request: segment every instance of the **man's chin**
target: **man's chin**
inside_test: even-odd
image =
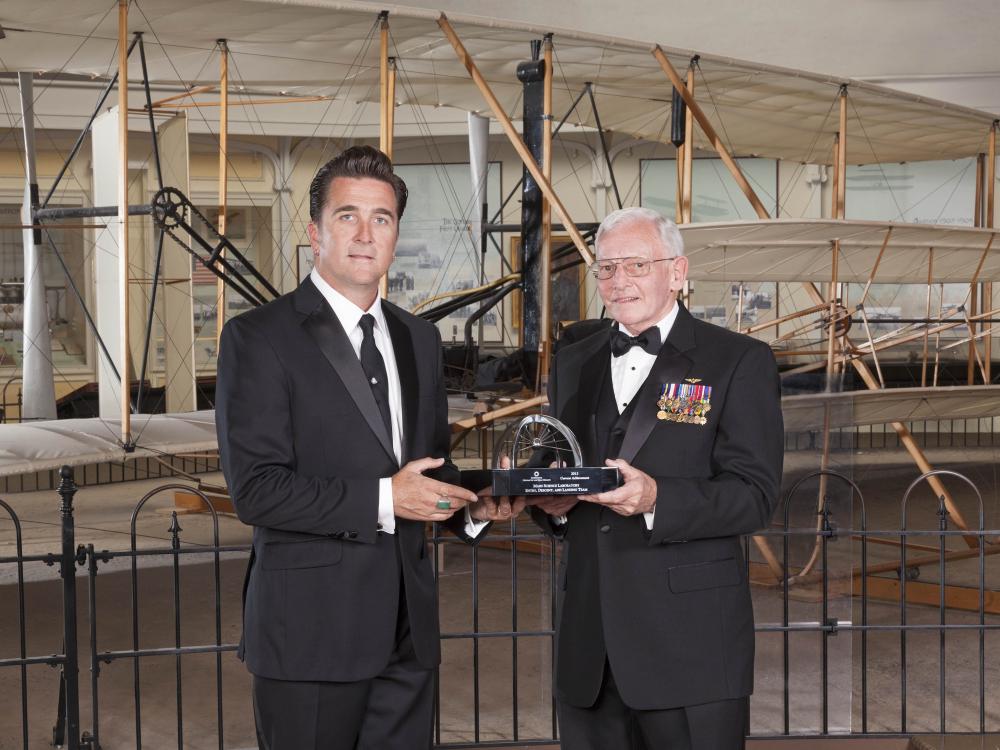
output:
[[[620,324],[631,329],[640,324],[646,319],[630,313],[631,311],[618,309],[619,310],[609,310],[608,313],[610,317]]]
[[[353,280],[356,285],[362,287],[368,287],[373,285],[377,286],[384,274],[374,270],[365,270],[364,272],[355,274]]]

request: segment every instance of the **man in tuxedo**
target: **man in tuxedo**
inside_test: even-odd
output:
[[[466,506],[477,498],[457,485],[458,472],[448,459],[449,433],[438,329],[378,297],[379,282],[392,261],[408,191],[385,155],[371,147],[354,147],[322,166],[311,184],[309,236],[315,259],[314,271],[294,292],[230,320],[223,331],[219,350],[216,413],[221,459],[239,519],[254,526],[252,554],[244,590],[244,630],[239,652],[253,676],[254,711],[260,745],[269,750],[411,750],[431,747],[433,670],[440,660],[436,586],[424,534],[427,521],[447,521],[459,508],[474,537],[476,528]],[[475,517],[488,520],[498,505],[480,501]]]
[[[775,361],[767,344],[695,319],[677,300],[689,267],[680,234],[674,224],[647,208],[629,208],[609,214],[597,231],[594,270],[600,295],[614,324],[560,349],[549,377],[550,412],[576,432],[587,465],[618,466],[624,483],[618,489],[591,496],[542,499],[531,510],[542,527],[565,541],[560,569],[556,659],[556,683],[563,750],[613,750],[640,747],[658,750],[730,750],[743,747],[753,680],[754,640],[752,607],[740,537],[766,526],[778,501],[783,453],[779,379]]]

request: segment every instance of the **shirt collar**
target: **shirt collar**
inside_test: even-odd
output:
[[[326,300],[341,324],[345,332],[349,334],[357,327],[360,319],[366,313],[372,314],[375,319],[377,327],[384,331],[386,330],[385,321],[380,296],[376,295],[375,301],[368,310],[363,310],[325,281],[314,266],[310,274],[310,279]]]
[[[679,310],[679,305],[676,300],[671,309],[656,325],[659,329],[661,342],[666,342],[678,314]],[[616,323],[618,330],[628,333],[620,323]]]

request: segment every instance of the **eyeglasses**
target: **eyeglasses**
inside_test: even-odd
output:
[[[675,260],[678,255],[666,258],[652,259],[630,257],[613,260],[596,261],[589,268],[597,280],[608,280],[613,278],[620,264],[626,275],[630,277],[641,277],[649,274],[652,269],[652,263]]]

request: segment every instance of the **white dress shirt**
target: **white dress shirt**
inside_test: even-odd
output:
[[[376,346],[383,358],[388,380],[389,401],[392,429],[392,445],[397,463],[402,464],[402,423],[403,411],[400,382],[393,347],[378,295],[369,310],[362,310],[327,283],[314,267],[309,277],[329,304],[347,335],[356,355],[360,358],[360,349],[364,334],[359,324],[361,317],[367,313],[374,317],[375,323],[373,334]],[[379,479],[379,498],[378,521],[383,532],[391,534],[395,533],[395,521],[391,477],[384,477]]]
[[[612,385],[619,414],[622,413],[636,395],[647,378],[657,357],[648,353],[639,346],[635,346],[619,357],[611,356],[611,369]],[[660,332],[661,343],[666,341],[678,314],[678,306],[675,302],[668,314],[656,324]],[[643,514],[648,529],[652,529],[655,510]],[[617,328],[631,335],[637,335],[643,331],[630,332],[617,323]]]

